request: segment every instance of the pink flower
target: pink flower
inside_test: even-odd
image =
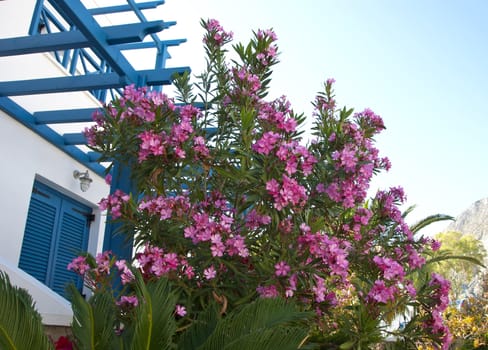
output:
[[[347,173],[352,173],[356,170],[356,166],[358,159],[356,155],[356,151],[351,144],[347,144],[342,151],[334,151],[331,158],[339,162],[337,165],[344,169]]]
[[[77,256],[79,257],[74,258],[71,263],[68,264],[67,269],[75,272],[81,275],[85,274],[90,268],[86,260],[86,257],[81,256]]]
[[[216,257],[214,256],[222,257],[225,250],[225,246],[222,241],[221,236],[220,234],[216,234],[212,235],[210,240],[212,244],[211,248],[212,254],[212,256]]]
[[[105,177],[105,183],[109,185],[111,185],[112,181],[112,176],[111,174],[107,174]]]
[[[107,274],[107,276],[110,272],[110,256],[111,252],[109,251],[105,251],[105,252],[97,254],[96,259],[95,258],[97,265],[97,272],[101,274]]]
[[[275,269],[275,275],[279,277],[280,276],[287,276],[290,271],[290,266],[283,261],[282,261],[274,265]]]
[[[326,294],[325,280],[319,276],[315,276],[315,286],[311,289],[314,293],[316,302],[320,303],[325,301],[326,297],[325,292]]]
[[[255,229],[261,226],[262,225],[266,225],[270,223],[271,221],[271,217],[267,215],[262,215],[258,213],[255,209],[252,209],[247,215],[245,220],[246,222],[245,226],[251,229]]]
[[[275,179],[272,179],[266,183],[266,188],[268,192],[274,199],[274,206],[277,210],[281,210],[290,204],[295,206],[299,205],[300,206],[304,205],[308,197],[306,193],[306,189],[302,186],[294,179],[289,177],[284,173],[282,179],[283,183],[281,187]]]
[[[413,298],[415,298],[417,294],[416,288],[414,286],[412,281],[408,280],[405,283],[405,289],[409,295]]]
[[[431,247],[433,251],[435,251],[439,250],[441,246],[441,242],[437,240],[433,239],[431,243]]]
[[[179,147],[175,147],[175,154],[177,157],[177,158],[181,159],[185,159],[186,157],[186,152],[182,149]]]
[[[386,303],[391,300],[394,300],[397,289],[395,286],[386,286],[384,281],[380,280],[376,280],[373,286],[367,296],[367,300],[378,303]]]
[[[256,290],[260,296],[260,297],[265,298],[275,298],[279,296],[279,293],[276,286],[275,285],[272,285],[268,286],[258,286],[256,289]]]
[[[209,19],[204,25],[206,29],[209,33],[204,37],[203,42],[209,45],[214,44],[220,46],[227,42],[231,40],[233,36],[233,32],[225,32],[223,28],[218,21],[214,19]]]
[[[408,259],[410,267],[413,269],[422,267],[425,263],[426,262],[425,258],[420,255],[411,245],[406,245],[405,249],[408,253]]]
[[[131,282],[135,279],[135,277],[132,272],[128,267],[125,260],[119,260],[115,262],[116,267],[118,268],[121,273],[121,282],[123,285],[127,284]]]
[[[193,143],[193,148],[196,154],[203,158],[205,158],[209,156],[210,152],[205,143],[205,139],[203,137],[199,136],[198,136],[194,138]]]
[[[185,306],[184,306],[177,304],[175,307],[175,313],[177,316],[184,317],[187,313]]]
[[[237,255],[241,257],[245,258],[249,256],[249,252],[247,247],[246,246],[245,242],[244,237],[243,237],[239,235],[235,235],[230,238],[226,241],[227,251],[229,256]]]
[[[117,305],[121,306],[136,307],[138,304],[138,300],[136,296],[121,296],[120,300],[116,303]]]
[[[216,277],[216,271],[213,265],[210,266],[210,267],[204,270],[204,275],[207,280],[210,280]]]
[[[265,133],[264,133],[260,139],[252,146],[252,149],[256,152],[260,154],[268,155],[273,149],[279,140],[280,139],[280,135],[274,132],[270,131]]]
[[[441,275],[436,273],[432,273],[431,279],[429,282],[429,286],[437,287],[435,288],[433,297],[435,302],[436,302],[437,308],[440,312],[444,311],[447,307],[449,303],[450,282]]]
[[[392,280],[397,279],[402,281],[405,275],[405,272],[402,266],[397,262],[390,258],[383,258],[378,256],[374,256],[373,260],[383,273],[384,278],[387,280]]]
[[[138,136],[142,141],[140,145],[138,160],[141,162],[145,160],[152,155],[156,156],[163,155],[165,151],[163,144],[163,136],[155,134],[150,131],[145,131]]]
[[[123,204],[129,201],[130,196],[126,194],[120,190],[116,190],[115,192],[107,197],[102,199],[99,204],[99,209],[103,211],[104,210],[110,210],[113,219],[119,218],[122,214],[121,210]]]

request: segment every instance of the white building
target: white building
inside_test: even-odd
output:
[[[0,270],[6,271],[14,283],[27,289],[34,298],[46,325],[69,325],[72,317],[70,305],[63,296],[66,283],[75,280],[81,291],[81,281],[65,267],[81,250],[94,254],[108,248],[117,251],[119,242],[112,239],[110,229],[105,236],[105,218],[96,204],[111,191],[104,180],[104,167],[96,162],[97,156],[88,150],[80,133],[91,119],[91,111],[101,106],[100,100],[109,100],[122,87],[129,84],[158,86],[169,84],[171,73],[184,71],[189,68],[164,69],[169,47],[177,45],[185,40],[161,41],[155,33],[172,26],[176,22],[146,21],[144,13],[161,5],[164,1],[145,2],[105,0],[99,3],[109,7],[100,8],[94,1],[30,0],[0,1],[0,158],[3,164],[0,174],[0,187],[3,199],[0,203]],[[156,61],[155,69],[137,71],[124,55],[129,50],[149,50]],[[73,176],[74,171],[87,172],[92,181],[88,190],[82,191],[80,179]],[[129,23],[121,26],[121,18]]]

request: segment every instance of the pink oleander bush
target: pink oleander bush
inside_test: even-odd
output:
[[[359,112],[337,106],[332,79],[328,79],[314,101],[313,128],[305,136],[302,129],[306,116],[295,113],[286,97],[266,100],[273,66],[278,63],[275,32],[258,30],[247,45],[236,44],[231,48],[236,55],[230,60],[228,54],[232,33],[227,32],[214,20],[203,21],[207,68],[192,84],[188,75],[174,78],[178,94],[175,100],[159,92],[127,86],[123,95],[94,116],[96,124],[85,132],[91,148],[102,154],[102,160],[114,161],[130,169],[134,191],[128,194],[118,190],[100,202],[100,208],[107,211],[110,218],[121,224],[124,232],[134,239],[137,249],[132,261],[118,260],[109,252],[76,258],[68,267],[85,276],[85,282],[93,291],[111,290],[113,282],[119,275],[122,288],[113,291],[122,314],[144,302],[137,299],[131,288],[136,270],[147,281],[167,277],[179,299],[174,314],[182,325],[189,325],[213,301],[220,303],[222,314],[257,298],[285,298],[295,301],[305,310],[313,310],[316,316],[309,324],[309,342],[324,346],[340,345],[342,349],[376,347],[390,337],[402,350],[428,344],[448,349],[451,337],[441,315],[448,304],[449,283],[439,275],[423,276],[422,269],[426,262],[426,252],[438,242],[414,236],[399,210],[406,197],[401,187],[386,189],[367,199],[369,185],[374,174],[390,168],[390,163],[375,146],[374,137],[385,129],[382,119],[369,109]],[[398,315],[408,315],[407,325],[400,329],[393,322]]]

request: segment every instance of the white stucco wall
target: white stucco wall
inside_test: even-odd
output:
[[[29,275],[18,269],[18,265],[33,183],[37,180],[93,208],[95,220],[90,227],[88,250],[94,254],[102,250],[105,216],[97,209],[97,203],[108,194],[109,188],[104,179],[90,171],[90,176],[93,180],[87,193],[80,190],[78,180],[73,178],[73,170],[86,171],[85,167],[5,113],[0,110],[0,192],[2,196],[0,203],[0,269],[8,272],[13,283],[28,290],[33,297],[45,323],[52,325],[69,325],[72,317],[71,308],[68,302]],[[36,54],[20,56],[0,58],[0,81],[18,80],[69,75],[53,58],[51,54]],[[29,112],[52,110],[96,107],[101,106],[89,92],[73,92],[71,93],[12,97],[13,100]],[[16,0],[14,1],[0,1],[0,38],[27,36],[36,0]],[[54,129],[66,132],[82,132],[83,125],[57,125]]]
[[[1,270],[7,273],[12,284],[27,289],[35,301],[37,311],[41,314],[44,325],[68,326],[71,324],[72,318],[71,304],[67,300],[55,293],[46,286],[7,261],[0,257],[0,270]]]
[[[28,35],[28,32],[32,18],[36,0],[16,0],[14,1],[0,1],[0,17],[1,21],[0,30],[0,38],[15,37]]]
[[[88,192],[81,192],[78,180],[74,179],[72,174],[75,169],[85,171],[84,167],[61,151],[4,113],[0,111],[0,158],[2,162],[2,169],[0,173],[0,189],[3,199],[0,203],[0,258],[2,262],[0,269],[9,267],[7,271],[14,282],[21,287],[28,289],[33,296],[46,324],[68,325],[71,319],[71,308],[65,300],[37,281],[17,268],[21,250],[24,231],[33,183],[36,179],[56,189],[61,192],[86,204],[94,209],[95,221],[91,223],[90,230],[88,249],[93,254],[102,250],[105,216],[98,210],[97,205],[100,199],[108,194],[109,188],[102,178],[90,172],[93,181]]]

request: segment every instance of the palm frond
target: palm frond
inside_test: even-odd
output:
[[[130,348],[136,350],[161,350],[174,348],[173,338],[176,331],[176,322],[174,318],[174,313],[176,302],[176,297],[171,291],[170,285],[167,279],[161,278],[155,281],[151,281],[145,284],[142,277],[138,271],[135,272],[136,282],[136,293],[139,303],[135,310],[134,322],[131,326],[131,343]]]
[[[303,327],[274,327],[274,328],[248,334],[226,344],[223,349],[228,350],[253,350],[257,349],[278,350],[297,350],[302,342],[306,337],[308,333],[307,329]]]
[[[410,226],[410,228],[411,232],[415,234],[416,233],[418,232],[423,228],[433,223],[448,220],[453,220],[455,219],[451,216],[443,214],[434,214],[436,215],[431,215],[421,220]]]
[[[408,207],[402,214],[402,218],[406,219],[405,218],[416,208],[416,205],[412,205]]]
[[[68,287],[68,292],[71,298],[72,304],[73,314],[72,331],[75,343],[78,349],[105,350],[113,348],[114,340],[115,336],[114,329],[116,317],[115,307],[113,298],[111,294],[107,292],[96,293],[87,302],[73,284]]]
[[[70,297],[72,304],[73,315],[72,328],[72,332],[77,349],[82,350],[94,349],[95,345],[94,316],[92,307],[79,293],[75,286],[69,284],[68,289],[68,294]]]
[[[35,308],[35,304],[29,293],[24,289],[12,285],[8,276],[5,272],[0,271],[0,348],[7,350],[37,349],[42,350],[54,348],[48,337],[45,335],[41,317]]]
[[[459,255],[442,254],[434,257],[426,261],[426,264],[438,263],[439,262],[450,260],[461,260],[466,261],[475,265],[482,266],[480,267],[485,267],[482,262],[475,258],[467,256]]]
[[[189,349],[197,349],[204,344],[215,329],[220,318],[218,307],[214,304],[210,304],[198,317],[192,324],[181,336],[178,342],[178,346],[177,348],[182,350]]]
[[[288,303],[282,299],[277,298],[275,299],[260,299],[234,312],[219,322],[213,333],[203,345],[201,350],[224,349],[297,349],[300,344],[309,332],[306,323],[300,323],[310,317],[311,313],[298,311],[295,305]],[[270,339],[276,342],[270,345]]]

